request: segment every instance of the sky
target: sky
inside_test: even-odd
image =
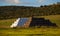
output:
[[[23,6],[38,6],[36,7],[43,5],[49,5],[55,3],[60,2],[60,0],[0,0],[0,6],[6,6],[10,5]]]

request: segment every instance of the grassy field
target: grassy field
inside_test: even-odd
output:
[[[0,20],[0,28],[6,28],[7,26],[7,28],[17,19],[7,19],[5,20]]]
[[[17,19],[10,19],[4,20],[0,20],[0,36],[60,36],[60,15],[51,15],[49,16],[40,16],[42,19],[42,17],[46,19],[48,19],[52,22],[57,24],[58,26],[58,28],[54,28],[50,27],[52,28],[45,28],[47,27],[42,28],[44,27],[40,28],[19,28],[13,29],[8,27]]]
[[[19,29],[0,29],[0,36],[35,36],[33,35],[38,36],[60,36],[60,29],[58,28],[53,29],[55,28],[29,28],[23,29],[17,28]]]

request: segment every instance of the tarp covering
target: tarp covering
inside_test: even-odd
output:
[[[22,26],[30,19],[26,18],[20,18],[20,21],[18,22],[18,26]]]
[[[16,27],[17,27],[18,23],[20,19],[19,17],[14,23],[12,23],[11,27],[10,25],[11,28]]]
[[[27,18],[19,18],[9,27],[14,28],[12,27],[22,26],[30,19]]]
[[[39,27],[44,26],[50,27],[51,26],[56,27],[58,26],[54,23],[53,23],[49,20],[47,20],[43,18],[19,18],[10,26],[11,28],[16,27],[30,27],[41,26]]]

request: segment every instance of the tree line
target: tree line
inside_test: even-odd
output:
[[[42,6],[42,4],[40,7],[36,7],[26,6],[0,6],[0,19],[8,19],[13,18],[24,17],[37,16],[42,16],[55,15],[60,15],[60,4],[54,4],[52,5],[46,5]]]

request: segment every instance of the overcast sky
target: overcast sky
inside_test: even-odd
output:
[[[60,0],[0,0],[0,6],[12,5],[23,6],[38,6],[43,5],[47,5],[55,3],[60,2]]]

